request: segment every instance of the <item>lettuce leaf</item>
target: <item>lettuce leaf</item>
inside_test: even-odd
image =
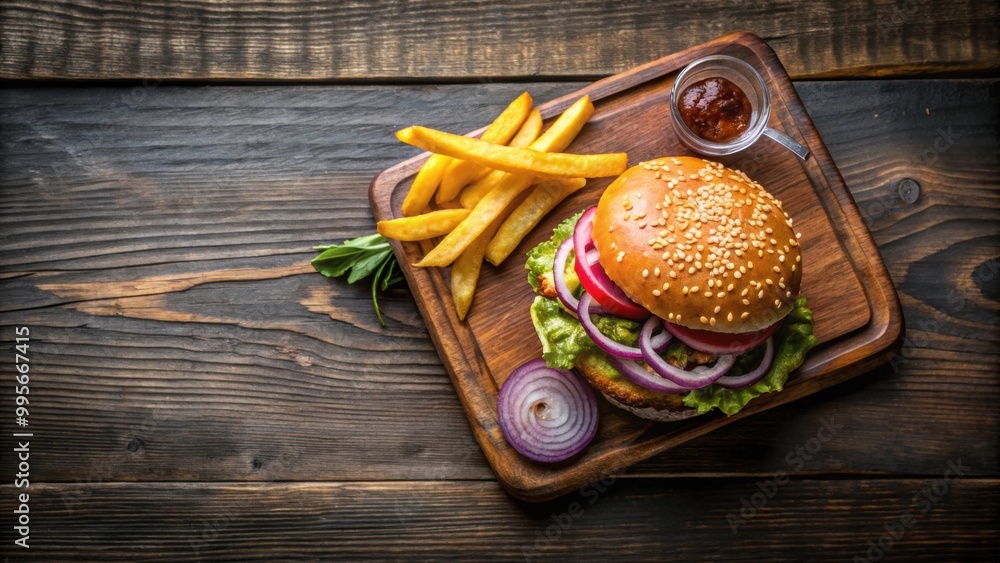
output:
[[[577,356],[586,352],[598,352],[603,355],[599,348],[587,334],[576,317],[566,311],[558,301],[537,295],[529,309],[534,327],[543,347],[543,358],[549,366],[565,369],[572,369],[576,362]],[[614,340],[630,346],[637,346],[641,326],[637,322],[615,317],[606,316],[597,318],[596,323],[599,330]]]
[[[814,323],[811,310],[805,306],[806,298],[799,298],[793,309],[786,317],[774,335],[776,350],[771,368],[765,377],[753,385],[740,389],[727,389],[714,385],[688,393],[684,399],[684,404],[704,413],[715,407],[730,416],[737,413],[752,399],[762,394],[781,391],[789,373],[801,365],[808,350],[817,343],[812,331]]]
[[[541,276],[551,277],[556,250],[563,241],[572,236],[576,223],[583,212],[580,212],[566,219],[555,228],[551,239],[541,243],[528,252],[525,267],[529,272],[528,280],[533,290],[538,290],[537,278]],[[567,285],[571,281],[567,279]],[[572,275],[575,280],[575,274]]]

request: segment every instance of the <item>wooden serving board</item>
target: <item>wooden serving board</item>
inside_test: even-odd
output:
[[[751,34],[733,34],[594,83],[539,107],[548,120],[586,93],[590,95],[597,110],[567,153],[628,152],[630,165],[656,157],[691,154],[676,137],[669,122],[669,98],[675,74],[689,62],[710,54],[729,54],[747,61],[763,75],[772,95],[772,112],[769,125],[804,143],[812,152],[805,162],[766,138],[740,154],[715,160],[746,172],[780,199],[802,233],[803,275],[801,289],[816,317],[815,334],[819,342],[780,393],[760,396],[732,418],[715,413],[673,423],[651,423],[602,402],[598,435],[583,453],[564,463],[549,465],[527,460],[507,444],[498,425],[496,407],[499,387],[514,367],[542,353],[527,311],[534,296],[528,285],[523,256],[528,250],[551,235],[552,228],[566,217],[595,203],[612,178],[591,180],[585,188],[557,207],[500,268],[485,265],[467,322],[459,322],[454,312],[446,269],[412,268],[431,245],[393,242],[393,248],[437,348],[465,408],[474,433],[503,486],[520,499],[535,501],[550,499],[740,419],[817,392],[868,371],[885,362],[902,344],[904,326],[897,295],[874,243],[843,180],[776,55],[766,43]],[[378,220],[400,217],[400,206],[425,153],[382,172],[372,182],[369,201]]]

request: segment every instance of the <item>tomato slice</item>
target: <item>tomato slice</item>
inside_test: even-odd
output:
[[[592,207],[585,211],[578,221],[573,236],[576,257],[574,268],[584,289],[600,306],[613,315],[632,320],[643,320],[650,317],[651,313],[643,307],[635,303],[609,278],[597,259],[597,252],[593,248],[593,221],[597,207]]]
[[[738,355],[748,352],[766,341],[777,329],[781,325],[780,321],[768,327],[760,330],[742,333],[725,333],[687,328],[673,323],[663,323],[667,330],[686,345],[695,350],[715,355]]]

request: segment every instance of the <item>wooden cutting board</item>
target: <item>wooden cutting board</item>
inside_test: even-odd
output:
[[[669,99],[674,77],[684,65],[709,54],[727,54],[746,60],[762,74],[771,92],[772,112],[769,125],[804,143],[812,152],[805,162],[766,138],[740,154],[715,159],[747,173],[780,199],[802,233],[803,273],[801,291],[815,315],[815,334],[819,342],[780,393],[760,396],[732,418],[715,413],[673,423],[651,423],[602,402],[598,435],[582,454],[561,464],[545,465],[526,459],[507,444],[498,425],[496,409],[498,389],[515,366],[542,354],[527,311],[534,296],[528,285],[523,256],[528,250],[551,235],[552,228],[566,217],[595,203],[612,178],[591,180],[585,188],[557,207],[500,268],[485,265],[467,321],[457,320],[449,289],[447,269],[424,269],[412,267],[432,245],[393,242],[393,248],[440,355],[466,411],[474,433],[503,486],[520,499],[540,501],[556,497],[737,420],[814,393],[854,377],[888,361],[902,343],[904,327],[898,299],[882,260],[850,193],[776,55],[766,43],[751,34],[733,34],[594,83],[578,91],[540,106],[543,116],[550,120],[585,93],[590,95],[597,110],[567,153],[628,152],[630,165],[657,157],[690,154],[673,133],[669,117]],[[399,217],[402,200],[427,153],[394,166],[375,177],[370,188],[370,201],[377,220]]]

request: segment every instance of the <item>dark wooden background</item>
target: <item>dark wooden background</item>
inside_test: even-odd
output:
[[[1000,283],[1000,44],[996,3],[917,0],[822,3],[752,0],[731,3],[549,2],[169,2],[7,1],[0,8],[0,329],[6,360],[0,362],[0,552],[11,560],[142,560],[414,558],[776,560],[875,558],[868,544],[883,539],[886,560],[987,560],[1000,551]],[[310,270],[311,247],[373,231],[366,191],[373,174],[417,152],[391,137],[398,127],[418,123],[460,132],[476,129],[525,88],[540,102],[576,89],[591,78],[612,74],[740,28],[757,33],[776,49],[858,203],[899,291],[907,323],[907,342],[893,364],[826,392],[741,422],[558,500],[536,506],[515,500],[501,490],[482,456],[408,291],[396,288],[381,300],[388,326],[378,326],[366,287],[328,280]],[[31,327],[30,489],[14,488],[13,341],[15,326]],[[13,546],[15,495],[30,493],[31,549]],[[735,529],[731,521],[763,489],[774,493]],[[827,421],[838,428],[818,452],[802,454]],[[885,529],[914,513],[914,525],[895,539]],[[946,470],[961,464],[963,477],[941,482]]]

